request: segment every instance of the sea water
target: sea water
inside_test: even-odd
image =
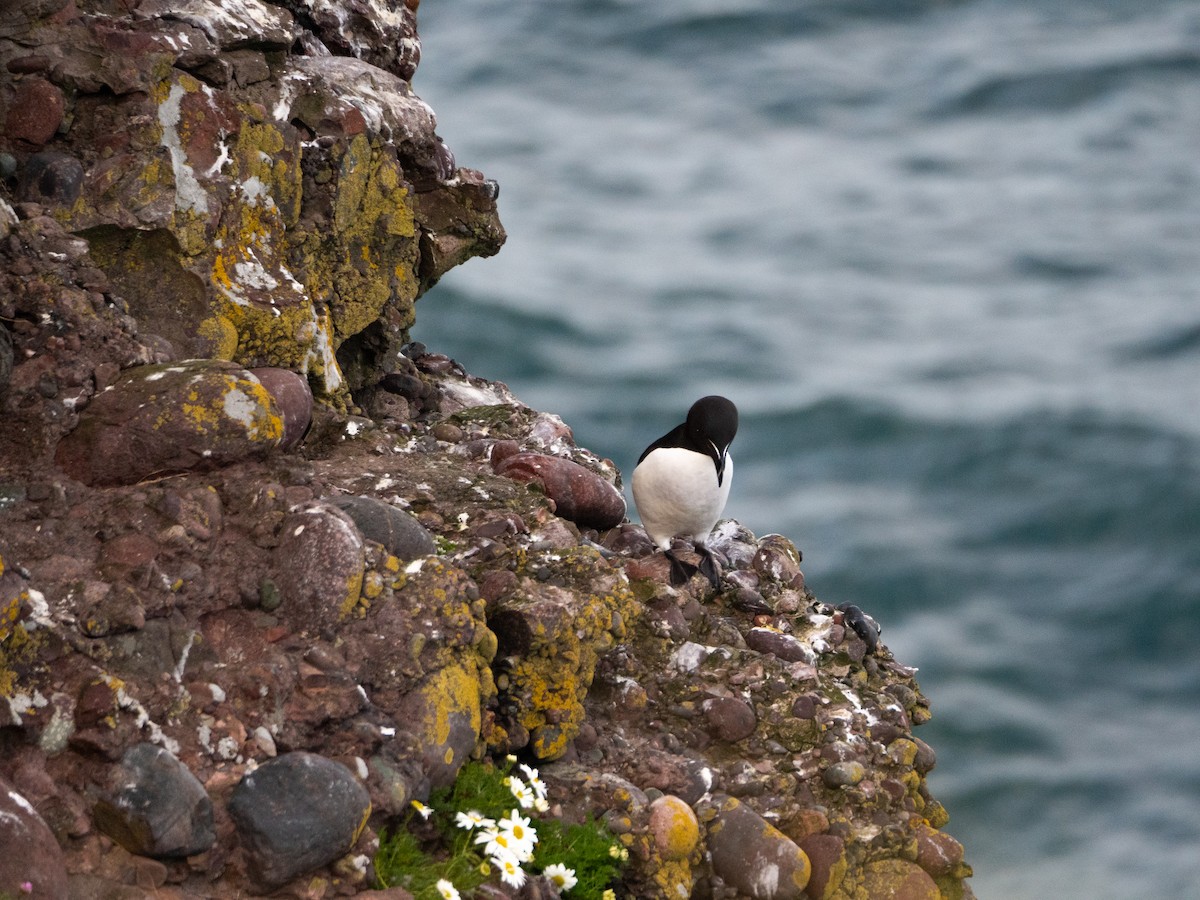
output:
[[[965,843],[980,898],[1180,898],[1200,896],[1200,2],[1159,0],[443,0],[420,8],[424,60],[414,82],[459,161],[497,180],[508,243],[498,256],[457,268],[419,302],[415,337],[573,425],[578,442],[631,471],[643,446],[676,424],[699,395],[723,392],[741,408],[730,513],[759,535],[780,531],[799,545],[809,586],[826,602],[855,602],[883,623],[883,639],[902,661],[917,666],[935,718],[919,732],[939,753],[930,786],[952,815],[947,830]]]

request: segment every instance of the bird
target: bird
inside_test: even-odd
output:
[[[664,552],[671,564],[671,585],[684,585],[697,571],[706,576],[715,589],[720,586],[715,563],[705,542],[724,509],[729,495],[734,464],[728,449],[737,432],[738,416],[736,405],[724,396],[710,395],[697,400],[690,408],[685,421],[649,445],[640,456],[632,476],[632,490],[635,504],[644,527],[653,544]],[[691,538],[701,558],[699,567],[680,560],[672,550],[672,538],[679,535]]]

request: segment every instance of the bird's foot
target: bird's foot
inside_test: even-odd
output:
[[[665,550],[665,555],[670,563],[670,584],[674,587],[682,586],[699,571],[698,567],[680,559],[670,550]]]
[[[868,653],[874,653],[882,630],[876,621],[857,606],[850,603],[844,603],[836,606],[836,610],[842,613],[843,621],[865,642]]]
[[[706,547],[702,545],[697,545],[696,549],[702,558],[698,568],[699,572],[705,576],[711,584],[714,590],[719,590],[720,586],[720,578],[715,559],[711,551]]]

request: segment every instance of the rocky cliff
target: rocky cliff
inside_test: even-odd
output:
[[[614,891],[628,897],[969,898],[962,847],[942,830],[948,816],[926,788],[934,751],[912,733],[930,714],[912,673],[807,590],[793,543],[723,522],[713,545],[725,562],[722,591],[699,578],[676,590],[642,530],[627,523],[616,467],[575,444],[568,426],[408,339],[416,299],[450,267],[501,248],[496,184],[456,163],[410,82],[420,57],[415,1],[375,0],[10,0],[0,20],[0,787],[0,897],[410,896],[380,883],[374,866],[381,830],[406,827],[416,802],[454,781],[466,761],[515,755],[540,769],[554,818],[602,818],[631,859]],[[520,896],[554,896],[549,879],[533,878]],[[487,896],[517,895],[496,879]]]

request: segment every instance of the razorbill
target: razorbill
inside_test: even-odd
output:
[[[737,431],[738,415],[735,405],[724,396],[705,396],[691,406],[686,421],[649,445],[640,457],[632,476],[632,492],[640,518],[652,542],[665,553],[671,564],[671,584],[681,585],[697,572],[697,567],[677,558],[671,550],[672,538],[678,535],[690,537],[702,559],[699,568],[715,588],[720,586],[715,564],[705,542],[727,503],[733,470],[729,447]]]

